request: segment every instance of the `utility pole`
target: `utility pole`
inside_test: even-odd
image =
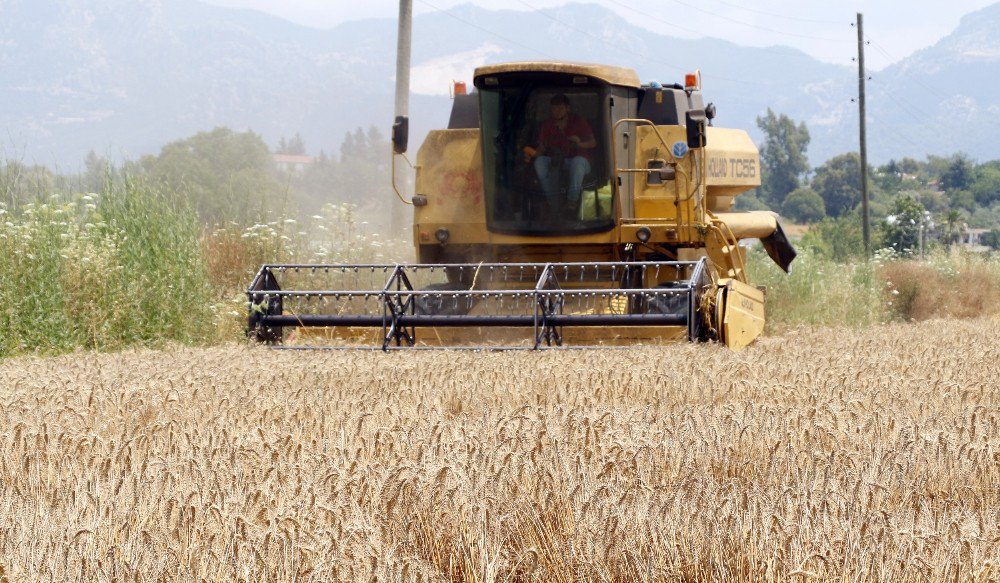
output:
[[[412,15],[412,0],[400,0],[397,45],[395,109],[395,119],[408,118],[411,57]],[[393,237],[400,237],[404,231],[403,205],[393,202],[390,212],[390,220]],[[393,185],[396,189],[396,177],[402,175],[408,175],[408,165],[400,163],[402,156],[394,152],[391,162],[393,166]],[[402,150],[399,154],[405,153],[405,145]],[[404,180],[404,185],[408,182]]]
[[[865,86],[866,76],[864,58],[863,13],[857,13],[859,80],[859,109],[860,131],[860,152],[863,226],[863,238],[866,259],[871,256],[871,248],[869,206],[867,151],[866,136],[866,117]]]

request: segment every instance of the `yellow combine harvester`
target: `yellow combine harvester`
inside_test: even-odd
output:
[[[760,184],[759,152],[745,131],[712,127],[716,107],[703,104],[699,75],[687,75],[684,85],[641,84],[635,72],[624,68],[565,62],[522,62],[479,67],[475,72],[473,93],[456,92],[448,129],[431,131],[417,153],[413,229],[418,263],[401,265],[265,265],[248,289],[250,335],[264,342],[281,342],[288,327],[325,327],[336,337],[370,336],[385,347],[424,345],[522,345],[530,347],[716,339],[737,350],[752,342],[764,330],[764,292],[748,282],[741,239],[760,239],[770,256],[787,272],[795,253],[772,212],[731,212],[734,197]],[[392,137],[397,154],[405,152],[407,119],[399,116]]]

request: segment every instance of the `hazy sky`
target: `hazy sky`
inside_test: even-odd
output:
[[[591,0],[618,13],[629,21],[671,36],[690,37],[711,36],[750,46],[786,45],[796,47],[821,60],[848,65],[856,52],[856,30],[850,26],[859,11],[864,13],[865,32],[872,44],[866,55],[870,68],[879,69],[937,41],[955,28],[963,15],[991,4],[997,0],[954,0],[944,3],[939,0],[859,0],[818,2],[806,0]],[[394,18],[398,12],[398,0],[370,0],[363,2],[335,0],[206,0],[212,4],[256,9],[308,26],[328,28],[347,21],[373,17]],[[565,0],[472,0],[474,4],[493,9],[536,10],[564,4]],[[416,14],[452,8],[469,0],[412,0]]]

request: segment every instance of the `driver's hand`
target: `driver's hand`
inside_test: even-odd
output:
[[[577,146],[581,143],[581,140],[579,136],[570,136],[569,139],[570,142]]]

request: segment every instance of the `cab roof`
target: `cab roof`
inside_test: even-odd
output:
[[[476,80],[486,76],[515,72],[529,72],[558,73],[589,76],[613,85],[637,88],[641,85],[639,78],[633,69],[628,68],[585,63],[557,61],[523,61],[482,66],[475,69],[474,76]]]

